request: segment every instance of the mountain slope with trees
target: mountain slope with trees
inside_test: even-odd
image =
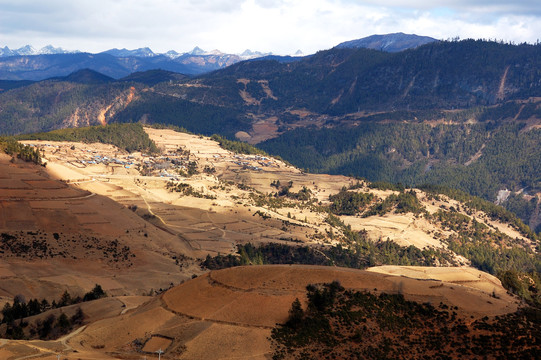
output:
[[[264,60],[238,63],[223,70],[205,75],[196,81],[211,87],[204,94],[214,93],[214,98],[219,99],[227,94],[237,93],[239,78],[268,81],[269,86],[277,100],[260,103],[260,110],[284,110],[291,106],[329,115],[342,115],[359,111],[384,111],[404,109],[441,109],[460,108],[500,103],[505,100],[518,97],[525,98],[537,95],[541,87],[540,67],[541,63],[541,45],[513,45],[477,40],[435,42],[416,48],[392,54],[368,49],[343,49],[335,48],[320,52],[297,62],[282,64],[276,61]],[[200,100],[201,92],[199,88],[190,88],[185,91],[186,96]]]
[[[259,145],[265,150],[311,171],[360,176],[370,179],[418,185],[425,183],[446,185],[495,201],[500,191],[507,189],[513,192],[509,206],[534,227],[541,225],[539,151],[541,116],[541,45],[520,44],[516,45],[480,40],[433,42],[416,48],[394,53],[366,49],[334,48],[292,62],[264,59],[240,62],[223,69],[194,78],[163,72],[138,73],[119,81],[108,81],[104,78],[74,76],[27,85],[6,83],[10,87],[21,86],[0,93],[0,132],[6,134],[50,130],[58,128],[116,122],[166,123],[207,135],[218,134],[231,138],[238,135],[254,144],[266,140]]]

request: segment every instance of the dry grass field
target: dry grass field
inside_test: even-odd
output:
[[[437,304],[441,302],[458,307],[457,311],[461,316],[478,318],[499,315],[514,311],[517,307],[516,300],[507,294],[496,280],[472,269],[456,269],[383,267],[365,271],[349,269],[311,266],[272,266],[240,267],[211,272],[176,287],[136,308],[119,315],[92,322],[81,331],[62,341],[52,342],[43,342],[42,354],[61,350],[63,359],[139,359],[145,356],[149,359],[156,357],[155,351],[162,348],[165,359],[268,359],[271,352],[269,340],[270,330],[275,324],[285,322],[293,299],[298,298],[305,304],[306,285],[311,284],[327,283],[337,280],[347,289],[361,290],[375,292],[402,293],[407,299]],[[25,343],[10,341],[0,349],[6,353],[12,351],[19,353],[36,351],[35,342]],[[498,295],[497,299],[490,295],[494,290]]]

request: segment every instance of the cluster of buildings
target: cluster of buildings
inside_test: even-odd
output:
[[[258,171],[262,171],[266,167],[270,167],[279,168],[279,165],[273,161],[273,159],[264,156],[258,155],[235,155],[234,157],[235,159],[231,161],[238,165],[243,167],[243,169],[246,169]],[[253,165],[254,161],[260,165],[258,166]]]
[[[102,164],[106,165],[115,164],[123,166],[129,169],[132,165],[136,164],[131,160],[125,160],[114,158],[110,158],[106,156],[98,155],[94,155],[91,160],[83,160],[79,159],[78,162],[82,164]],[[86,150],[89,151],[90,153],[90,150]]]
[[[67,145],[61,146],[41,143],[43,144],[37,145],[28,144],[31,146],[38,146],[42,149],[51,148],[50,152],[63,160],[71,163],[74,165],[79,164],[85,166],[102,164],[108,166],[115,165],[126,169],[137,168],[141,175],[148,176],[157,176],[164,177],[179,181],[183,177],[179,174],[197,172],[197,163],[194,159],[190,160],[191,155],[189,150],[185,150],[180,147],[163,155],[157,156],[143,153],[140,155],[123,155],[110,151],[101,151],[98,149],[86,149]],[[245,169],[256,171],[262,171],[266,168],[279,168],[280,166],[274,159],[260,155],[252,155],[236,154],[231,157],[226,155],[218,154],[214,154],[208,159],[211,164],[219,162],[231,162]]]

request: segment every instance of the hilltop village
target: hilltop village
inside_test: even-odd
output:
[[[100,144],[100,150],[93,145],[39,141],[25,141],[24,145],[38,148],[44,159],[55,162],[66,163],[76,168],[81,169],[89,168],[92,173],[98,173],[116,175],[135,175],[159,177],[167,178],[174,181],[179,181],[198,172],[200,167],[206,174],[212,174],[216,172],[216,167],[225,167],[239,170],[266,171],[283,168],[285,164],[272,158],[260,155],[232,154],[228,152],[213,153],[213,152],[193,154],[184,145],[176,148],[170,148],[159,154],[150,154],[138,152],[134,153],[129,153],[110,146]]]

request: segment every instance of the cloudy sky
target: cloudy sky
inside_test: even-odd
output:
[[[64,49],[98,52],[113,48],[129,48],[149,47],[156,52],[164,52],[171,49],[181,52],[189,51],[196,45],[206,50],[218,49],[230,53],[239,53],[247,49],[272,52],[276,54],[290,54],[299,49],[308,54],[332,47],[341,42],[371,35],[399,32],[430,36],[438,39],[459,38],[482,38],[534,43],[541,37],[541,1],[535,0],[398,0],[140,0],[0,0],[0,47],[7,46],[13,49],[29,44],[37,48],[50,44]]]

